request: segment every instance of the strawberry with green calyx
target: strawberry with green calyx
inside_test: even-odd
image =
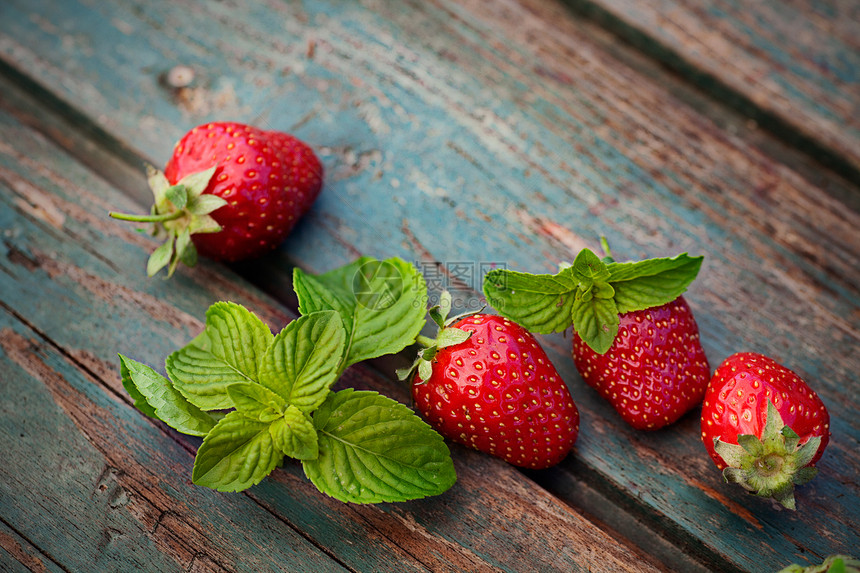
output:
[[[612,404],[626,422],[637,429],[652,430],[671,424],[700,402],[710,377],[709,366],[699,338],[698,328],[689,306],[681,295],[698,274],[703,257],[690,257],[685,253],[674,257],[615,263],[604,240],[606,256],[602,259],[588,249],[583,249],[571,264],[563,264],[555,275],[522,273],[501,269],[490,271],[484,278],[484,292],[489,303],[501,314],[538,333],[562,332],[572,325],[574,330],[573,355],[575,363],[584,380]]]
[[[805,567],[798,564],[792,564],[776,573],[860,573],[860,560],[846,555],[831,555],[824,559],[822,563]]]
[[[154,224],[153,234],[167,239],[150,257],[146,268],[150,277],[166,266],[170,277],[180,262],[191,266],[197,261],[197,253],[210,258],[232,262],[261,255],[281,243],[304,213],[309,209],[321,190],[323,169],[318,159],[309,146],[290,135],[275,131],[267,131],[234,122],[213,122],[192,128],[176,145],[163,173],[148,167],[148,180],[155,199],[150,215],[133,215],[110,213],[113,217],[128,221]]]
[[[774,499],[787,508],[795,510],[794,486],[809,482],[818,472],[814,466],[823,453],[829,440],[829,415],[822,401],[797,374],[764,355],[746,352],[731,355],[718,367],[708,387],[703,404],[701,424],[702,439],[709,454],[728,482],[737,483],[753,494]]]
[[[441,305],[430,309],[430,316],[440,329],[436,339],[420,338],[419,342],[424,346],[412,368],[398,373],[402,380],[409,378],[414,369],[419,370],[412,377],[412,393],[415,406],[435,430],[453,441],[503,459],[514,465],[535,469],[548,468],[560,462],[570,451],[578,435],[579,414],[566,386],[543,350],[531,334],[520,326],[501,316],[472,313],[449,319],[450,299],[443,295]]]

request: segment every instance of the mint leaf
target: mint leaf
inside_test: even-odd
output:
[[[405,406],[374,392],[347,389],[330,395],[312,417],[319,439],[319,458],[302,462],[306,475],[323,493],[345,502],[370,503],[402,501],[440,494],[452,486],[457,478],[448,449],[441,436]]]
[[[314,460],[319,456],[318,436],[312,422],[307,415],[294,406],[289,406],[281,417],[272,423],[270,430],[273,439],[274,445],[286,455],[301,460]]]
[[[484,276],[483,290],[489,304],[501,315],[511,319],[532,332],[544,334],[563,331],[571,325],[571,314],[579,284],[571,267],[566,267],[556,275],[523,273],[504,269],[493,269]]]
[[[335,310],[341,315],[346,333],[345,357],[341,369],[360,361],[398,352],[413,343],[425,323],[427,291],[423,277],[414,266],[398,258],[379,261],[369,257],[362,257],[352,263],[321,275],[310,275],[296,268],[293,282],[299,301],[299,311],[304,315],[323,310]]]
[[[150,405],[145,396],[137,387],[135,382],[132,377],[126,361],[135,362],[120,355],[119,354],[121,366],[121,381],[124,388],[133,400],[133,405],[144,414],[155,419],[159,419],[154,407]],[[152,377],[154,382],[161,383],[165,382],[169,384],[169,381],[165,381],[159,380],[160,375],[153,372],[154,375],[148,375],[147,378]],[[145,384],[147,379],[142,376],[137,377]]]
[[[166,370],[178,391],[190,402],[202,410],[228,409],[235,407],[227,392],[228,386],[236,383],[253,381],[244,373],[223,359],[213,355],[206,330],[202,334],[182,349],[171,354],[166,361]]]
[[[610,277],[610,273],[605,262],[590,250],[586,248],[580,251],[574,261],[572,268],[574,277],[580,282],[581,288],[587,288],[595,283],[606,282]]]
[[[338,378],[340,359],[343,355],[346,336],[339,313],[332,311],[319,311],[295,319],[277,335],[263,356],[259,374],[259,382],[282,397],[289,403],[309,413],[322,403],[329,391],[329,386]]]
[[[256,381],[258,377],[258,368],[262,357],[274,337],[270,329],[255,315],[239,304],[228,302],[217,302],[208,309],[206,315],[206,330],[212,354],[246,376],[249,380]]]
[[[620,321],[617,307],[612,299],[589,297],[580,297],[575,301],[572,311],[572,317],[574,328],[586,344],[599,354],[604,354],[611,346],[618,331]]]
[[[235,408],[247,416],[263,422],[271,422],[282,417],[286,406],[285,400],[277,394],[259,384],[250,382],[242,382],[228,385],[227,393]]]
[[[135,404],[141,411],[150,416],[156,417],[180,432],[197,436],[206,435],[215,425],[214,418],[188,402],[172,385],[170,381],[156,372],[150,367],[119,354],[121,365],[122,384],[126,389],[135,388],[130,393],[135,400]]]
[[[614,297],[620,313],[646,309],[666,304],[680,296],[695,279],[703,261],[703,257],[691,257],[684,252],[676,257],[650,259],[637,262],[611,263],[607,265],[610,275],[609,281],[616,291]]]
[[[192,473],[193,483],[226,492],[238,491],[246,489],[258,483],[272,471],[283,459],[283,453],[275,445],[275,441],[270,430],[273,422],[263,422],[247,416],[244,412],[237,410],[226,415],[206,436],[197,452]]]

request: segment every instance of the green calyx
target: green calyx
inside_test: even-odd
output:
[[[760,438],[754,435],[744,434],[737,437],[738,444],[732,444],[715,437],[714,444],[715,449],[728,466],[723,472],[724,479],[728,482],[739,484],[754,495],[772,498],[788,509],[795,510],[794,486],[805,484],[814,478],[818,469],[809,466],[820,446],[821,438],[817,436],[811,438],[801,446],[799,436],[789,427],[784,424],[778,410],[772,402],[768,402],[765,427]]]
[[[782,569],[777,573],[860,573],[860,560],[846,555],[830,555],[820,564],[807,566],[805,567],[797,564],[793,564]]]
[[[149,223],[153,224],[152,235],[166,238],[164,243],[153,251],[147,263],[147,274],[152,277],[164,267],[168,267],[168,277],[172,275],[180,262],[189,266],[196,264],[197,257],[196,249],[191,241],[191,235],[198,233],[212,233],[221,231],[221,227],[210,214],[228,203],[223,198],[210,194],[204,194],[218,166],[188,175],[174,185],[170,184],[163,173],[151,166],[147,166],[148,183],[153,193],[155,201],[150,215],[138,215],[110,212],[109,216],[121,220],[142,223]]]
[[[424,336],[417,336],[416,341],[423,347],[419,351],[416,359],[409,368],[399,369],[395,372],[399,380],[406,381],[417,368],[419,377],[422,383],[428,381],[432,374],[432,364],[439,350],[464,342],[470,338],[473,333],[449,326],[455,322],[465,317],[481,311],[474,311],[448,318],[452,305],[451,294],[445,291],[440,296],[440,303],[428,309],[428,314],[438,328],[437,335],[435,339]]]
[[[572,325],[577,333],[596,353],[603,354],[609,350],[617,334],[620,322],[620,314],[664,305],[679,297],[696,278],[704,257],[691,257],[684,253],[671,258],[659,258],[619,263],[614,260],[605,239],[600,240],[606,255],[602,259],[589,249],[582,249],[571,264],[561,264],[557,274],[532,274],[500,269],[491,270],[484,278],[483,291],[490,305],[501,315],[511,319],[533,332],[543,334],[563,331]]]

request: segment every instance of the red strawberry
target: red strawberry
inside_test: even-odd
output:
[[[790,509],[795,509],[793,487],[810,481],[818,471],[814,467],[829,442],[829,415],[822,401],[797,374],[764,355],[753,353],[737,353],[727,358],[717,369],[707,389],[702,412],[702,439],[708,452],[727,481],[738,483],[751,492],[762,497],[772,497]]]
[[[500,269],[493,269],[485,275],[483,289],[488,301],[497,311],[533,332],[544,334],[563,331],[572,325],[574,330],[573,355],[575,363],[585,381],[609,401],[629,424],[638,429],[656,429],[672,423],[701,401],[710,375],[709,365],[699,339],[698,328],[688,305],[681,295],[696,277],[703,261],[703,257],[691,257],[684,253],[671,258],[657,258],[619,263],[613,259],[606,241],[602,240],[606,256],[602,259],[588,249],[580,250],[572,264],[561,264],[557,274],[533,274]]]
[[[514,465],[537,469],[547,468],[560,462],[570,451],[578,435],[579,413],[565,384],[534,337],[519,325],[499,316],[475,314],[442,329],[435,345],[423,351],[424,363],[413,380],[412,391],[415,405],[429,423],[442,435],[454,441],[501,458]]]
[[[618,333],[606,354],[598,354],[576,333],[573,344],[573,356],[576,366],[584,380],[612,404],[626,422],[637,429],[657,429],[672,423],[701,402],[710,378],[709,364],[699,340],[698,326],[684,297],[680,296],[673,301],[658,307],[621,314]]]
[[[127,220],[156,223],[157,231],[168,236],[168,242],[153,254],[148,269],[150,276],[168,263],[170,274],[180,261],[193,264],[197,250],[205,256],[218,260],[235,261],[260,255],[274,248],[283,241],[299,219],[309,209],[321,190],[323,169],[319,160],[306,144],[287,134],[229,122],[215,122],[193,128],[177,143],[163,175],[150,169],[149,178],[156,200],[152,216],[140,217],[111,214]],[[189,246],[189,236],[196,247]]]

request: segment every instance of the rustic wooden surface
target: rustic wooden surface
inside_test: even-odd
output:
[[[684,79],[666,71],[560,1],[271,3],[247,8],[225,3],[7,2],[0,6],[0,68],[4,73],[0,122],[0,228],[5,256],[0,259],[0,349],[4,448],[15,462],[0,470],[0,565],[46,570],[120,570],[143,563],[152,570],[341,569],[354,570],[588,570],[767,571],[860,547],[860,423],[856,417],[860,334],[860,216],[853,207],[857,188],[818,165],[813,176],[771,152],[781,138],[750,132],[745,117],[689,92]],[[322,272],[362,254],[405,257],[432,271],[434,262],[500,263],[519,270],[548,271],[584,246],[596,247],[598,235],[607,235],[618,257],[662,256],[684,251],[705,255],[704,269],[688,294],[712,367],[735,350],[765,351],[800,373],[820,392],[832,415],[833,438],[816,480],[799,490],[799,512],[789,515],[722,482],[699,441],[696,414],[657,434],[632,431],[581,381],[569,358],[569,340],[560,335],[541,338],[580,406],[583,430],[574,454],[553,470],[523,473],[481,454],[454,447],[459,483],[438,500],[376,507],[343,506],[320,495],[289,465],[244,495],[217,494],[189,484],[194,442],[133,411],[119,383],[114,356],[121,351],[153,364],[195,335],[207,304],[223,298],[243,302],[278,326],[291,318],[290,267]],[[230,269],[209,262],[168,282],[143,278],[148,239],[103,217],[107,209],[143,210],[147,193],[140,167],[144,159],[163,165],[175,140],[187,129],[208,119],[236,119],[293,132],[316,147],[327,168],[326,188],[314,209],[277,254]],[[815,93],[771,63],[796,48],[776,37],[767,53],[735,57],[733,67],[686,57],[730,87],[738,70],[772,69],[792,95]],[[801,111],[796,128],[850,165],[856,147],[856,114],[846,114],[830,134],[814,116],[829,99]],[[374,388],[406,401],[386,362],[349,372],[342,384]],[[840,64],[857,58],[851,35],[840,35],[817,55]],[[167,88],[162,75],[177,63],[195,68],[195,83],[181,92]],[[859,103],[848,81],[836,88],[842,111]],[[635,21],[657,41],[670,42],[644,15]],[[656,3],[633,2],[625,13],[656,14]],[[476,301],[475,284],[455,284],[464,303]],[[831,12],[832,28],[849,29],[841,9]],[[780,30],[792,23],[769,18],[767,26]]]
[[[860,171],[860,23],[860,4],[851,0],[832,0],[811,2],[768,0],[745,2],[734,0],[646,0],[634,2],[627,0],[567,0],[577,12],[599,21],[664,64],[703,88],[717,94],[743,113],[795,142],[856,180]]]

